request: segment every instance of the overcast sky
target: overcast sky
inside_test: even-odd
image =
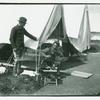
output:
[[[34,35],[38,38],[42,32],[47,22],[51,12],[54,5],[0,5],[0,44],[1,42],[5,42],[9,43],[9,39],[11,28],[17,24],[18,22],[19,17],[23,16],[27,18],[28,19],[27,23],[25,27],[28,31],[30,33]],[[67,31],[69,31],[70,35],[72,35],[77,36],[83,13],[84,5],[80,5],[76,6],[72,5],[64,5],[65,7],[64,11],[66,12],[66,15],[64,15],[68,17],[65,17],[66,23]],[[95,31],[100,32],[100,5],[91,5],[93,6],[89,6],[89,13],[90,21],[91,31]]]

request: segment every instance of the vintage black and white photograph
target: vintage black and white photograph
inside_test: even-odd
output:
[[[100,96],[100,4],[71,4],[63,3],[61,4],[0,4],[0,96]]]

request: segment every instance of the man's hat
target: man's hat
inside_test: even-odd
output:
[[[19,23],[20,22],[26,23],[27,19],[24,17],[20,17],[19,19]]]

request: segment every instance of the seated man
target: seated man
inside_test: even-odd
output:
[[[61,62],[63,55],[63,51],[61,47],[60,46],[58,41],[54,42],[52,46],[49,48],[47,48],[41,51],[44,53],[44,57],[46,57],[46,59],[44,60],[42,64],[42,68],[50,68],[48,69],[52,68],[50,69],[55,69],[55,65],[56,67],[58,63],[58,66]]]

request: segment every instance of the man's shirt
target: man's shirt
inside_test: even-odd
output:
[[[10,40],[12,47],[17,49],[24,48],[24,35],[25,35],[34,40],[37,40],[36,37],[33,36],[26,31],[25,28],[18,25],[16,25],[16,26],[12,28],[10,36]]]

